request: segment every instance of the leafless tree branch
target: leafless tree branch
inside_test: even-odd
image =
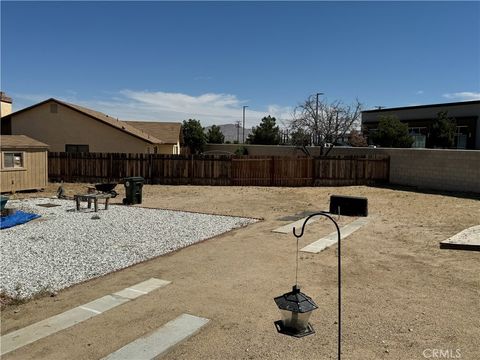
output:
[[[330,103],[325,99],[319,101],[317,110],[316,96],[312,95],[294,109],[292,122],[290,124],[290,129],[292,132],[301,131],[309,135],[311,139],[311,144],[315,146],[320,146],[320,155],[327,155],[331,150],[334,144],[339,142],[352,130],[360,125],[360,118],[362,105],[357,98],[352,105],[345,105],[341,100],[336,100]]]

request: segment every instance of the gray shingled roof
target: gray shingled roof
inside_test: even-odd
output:
[[[144,121],[123,121],[142,131],[152,135],[157,138],[162,140],[167,144],[177,144],[177,142],[181,141],[181,131],[182,123],[172,122],[166,122]]]
[[[46,149],[50,146],[37,140],[36,140],[24,135],[0,135],[0,148],[3,149],[31,148],[42,148]]]

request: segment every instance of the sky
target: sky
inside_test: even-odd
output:
[[[339,99],[348,105],[358,99],[367,110],[378,106],[393,107],[480,99],[480,2],[140,2],[122,1],[100,2],[25,2],[1,1],[1,89],[13,98],[14,111],[52,97],[89,107],[121,119],[136,120],[181,121],[190,118],[199,119],[204,126],[242,121],[242,107],[246,106],[246,127],[257,125],[263,116],[274,115],[282,127],[287,126],[294,108],[312,94],[323,92],[321,98],[329,102]]]

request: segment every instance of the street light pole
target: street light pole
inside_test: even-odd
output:
[[[239,131],[240,127],[240,123],[239,119],[236,123],[237,135],[237,144],[239,144]]]
[[[324,93],[316,93],[316,103],[315,122],[315,129],[314,142],[314,146],[318,144],[318,113],[319,101],[319,97],[320,95],[324,95]]]
[[[245,142],[245,109],[249,106],[243,106],[243,125],[242,140],[243,145]]]

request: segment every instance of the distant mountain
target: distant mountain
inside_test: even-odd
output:
[[[221,131],[225,137],[225,142],[229,141],[232,143],[237,140],[237,125],[235,124],[224,124],[222,125],[217,125],[219,126]],[[242,125],[238,130],[238,135],[240,144],[242,141]],[[252,131],[252,129],[245,128],[245,141],[248,137],[248,136]],[[207,126],[209,127],[205,127],[205,132],[206,134],[211,127],[212,126]]]

